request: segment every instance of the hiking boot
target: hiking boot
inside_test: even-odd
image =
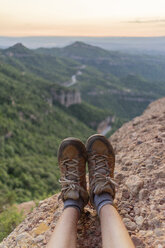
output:
[[[94,206],[94,196],[95,194],[99,195],[103,193],[108,193],[112,196],[113,200],[115,196],[115,182],[113,181],[114,173],[115,160],[115,156],[112,145],[110,143],[104,136],[98,134],[94,134],[96,135],[92,135],[87,141],[86,146],[88,157],[89,179],[90,201],[93,206]]]
[[[88,195],[86,187],[86,161],[87,157],[86,150],[84,145],[79,139],[73,138],[68,138],[63,140],[59,148],[58,153],[58,161],[61,173],[61,177],[60,182],[62,187],[61,192],[60,198],[64,201],[68,199],[77,200],[81,198],[84,202],[84,206],[87,204],[88,200]]]

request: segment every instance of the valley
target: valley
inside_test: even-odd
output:
[[[108,137],[118,129],[124,123],[141,114],[150,102],[165,96],[165,57],[161,56],[129,54],[117,51],[107,51],[101,48],[80,42],[76,42],[63,48],[51,48],[29,49],[20,43],[6,49],[0,49],[0,211],[16,202],[19,203],[31,200],[40,200],[48,196],[53,194],[59,190],[59,171],[57,161],[57,152],[60,142],[65,138],[69,136],[80,138],[84,143],[91,134],[98,132]]]
[[[81,71],[86,68],[86,65],[83,65],[79,67],[77,72],[73,75],[71,77],[70,81],[63,83],[63,86],[70,87],[74,85],[78,82],[77,77],[78,76],[82,75],[83,72]]]

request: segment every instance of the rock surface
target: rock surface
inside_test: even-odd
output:
[[[110,138],[116,153],[116,165],[115,176],[116,180],[119,185],[116,196],[115,203],[119,211],[136,247],[143,248],[143,247],[154,248],[164,248],[165,244],[164,239],[165,227],[163,223],[165,217],[164,213],[165,207],[165,185],[164,181],[165,173],[165,97],[155,102],[151,103],[143,115],[134,119],[130,122],[124,125]],[[62,202],[58,202],[58,194],[39,203],[39,205],[32,213],[28,214],[25,220],[0,244],[0,248],[45,247],[57,222],[62,211]],[[78,227],[78,243],[77,247],[86,248],[101,248],[101,238],[100,223],[95,211],[87,206],[84,213],[79,222]]]
[[[79,91],[72,90],[68,91],[60,90],[62,91],[57,91],[52,89],[51,91],[52,97],[52,101],[58,101],[58,102],[66,107],[68,107],[74,104],[80,104],[82,100],[81,99],[81,95]]]

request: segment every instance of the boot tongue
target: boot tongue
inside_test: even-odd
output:
[[[103,175],[106,175],[106,169],[104,167],[99,169],[98,168],[97,172]]]
[[[70,190],[67,194],[67,198],[75,200],[79,199],[79,192],[76,190]]]
[[[67,178],[68,180],[72,180],[75,181],[75,175],[74,177],[71,173],[71,175],[68,175]]]
[[[114,193],[114,192],[110,184],[108,184],[103,187],[103,183],[101,182],[97,184],[94,190],[94,194],[98,194],[98,195],[104,192],[110,193],[113,197]]]

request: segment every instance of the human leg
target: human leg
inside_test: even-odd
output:
[[[108,205],[105,205],[101,208],[100,213],[101,228],[102,236],[103,248],[133,248],[135,247],[121,219],[117,211],[111,204],[106,204]]]
[[[79,214],[79,210],[73,207],[67,207],[63,212],[58,222],[54,231],[48,244],[47,248],[76,248],[77,232],[77,225]]]
[[[64,201],[64,210],[61,217],[58,222],[50,240],[47,247],[50,248],[65,248],[76,247],[77,231],[77,225],[78,219],[84,207],[88,201],[88,195],[86,187],[86,176],[85,178],[86,170],[86,150],[84,144],[80,140],[73,138],[64,139],[59,148],[58,155],[58,160],[60,168],[61,175],[60,182],[62,187],[61,192],[60,198]]]
[[[88,140],[86,146],[88,157],[89,178],[90,188],[90,199],[91,203],[96,209],[100,217],[103,244],[103,248],[135,248],[124,225],[117,211],[113,206],[113,200],[115,196],[115,183],[113,179],[114,175],[115,157],[114,153],[113,148],[108,140],[104,136],[100,135],[92,135]]]

